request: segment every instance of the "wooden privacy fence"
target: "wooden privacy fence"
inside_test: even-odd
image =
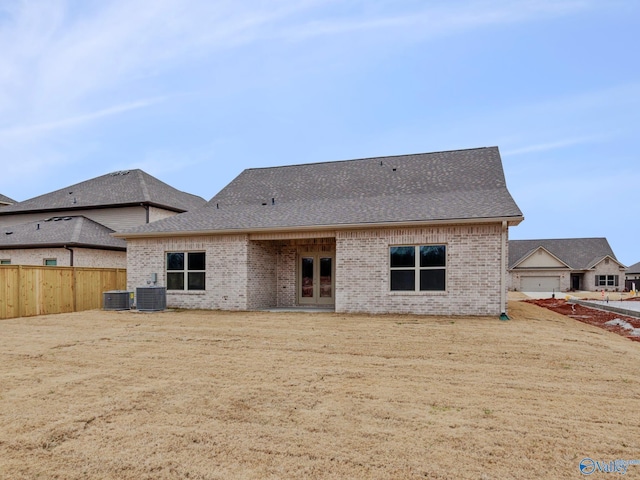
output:
[[[126,269],[74,267],[7,265],[0,267],[0,319],[90,310],[102,307],[103,293],[107,291],[126,289]]]

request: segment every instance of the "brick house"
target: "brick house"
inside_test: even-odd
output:
[[[509,285],[511,290],[538,292],[564,292],[572,290],[597,291],[615,291],[624,289],[624,279],[625,267],[616,258],[606,238],[572,238],[566,239],[513,240],[509,241]]]
[[[45,265],[126,268],[126,243],[123,239],[112,237],[114,231],[132,227],[192,210],[207,203],[202,198],[179,191],[140,170],[130,170],[111,173],[24,201],[6,205],[0,208],[0,264]]]
[[[131,290],[147,285],[151,277],[167,289],[167,305],[175,307],[232,310],[248,310],[299,306],[335,308],[336,312],[402,313],[468,315],[499,315],[506,312],[506,272],[508,228],[523,221],[522,214],[507,189],[498,147],[364,159],[245,170],[201,208],[114,235],[127,240],[128,285]]]
[[[630,291],[635,287],[636,291],[640,288],[640,262],[639,262],[632,265],[626,269],[625,274],[625,285],[627,290]]]

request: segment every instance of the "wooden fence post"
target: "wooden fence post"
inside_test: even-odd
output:
[[[23,289],[25,288],[23,274],[23,270],[22,265],[18,265],[18,316],[22,318],[25,314],[24,302],[22,297]]]
[[[77,303],[77,267],[72,267],[72,283],[71,287],[72,293],[72,311],[76,313]]]

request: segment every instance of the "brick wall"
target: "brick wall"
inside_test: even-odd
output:
[[[390,229],[338,232],[336,240],[336,312],[400,313],[410,313],[436,315],[497,315],[501,313],[500,277],[501,261],[501,224],[493,225],[449,226],[408,229]],[[389,246],[394,245],[418,245],[423,244],[445,244],[447,248],[446,292],[391,292],[389,285]]]
[[[282,307],[288,307],[295,306],[297,299],[296,295],[297,255],[297,247],[294,245],[284,245],[279,248],[277,274],[277,306]]]
[[[158,286],[166,286],[165,252],[205,251],[206,257],[206,291],[167,291],[167,306],[179,308],[237,310],[248,310],[247,295],[248,239],[246,235],[221,235],[219,236],[182,237],[173,237],[153,239],[127,239],[127,279],[128,289],[135,291],[136,287],[147,286],[152,274],[157,272]]]
[[[168,307],[234,310],[244,310],[296,305],[297,256],[304,251],[336,251],[336,312],[405,313],[440,315],[499,315],[501,311],[500,279],[501,245],[501,225],[469,225],[406,229],[379,229],[336,232],[336,238],[285,240],[251,240],[245,235],[231,235],[145,239],[128,239],[128,289],[146,285],[152,273],[158,273],[158,285],[166,286],[165,256],[167,251],[204,251],[206,255],[206,291],[167,292]],[[445,244],[447,248],[447,292],[391,292],[389,288],[389,246],[394,245],[418,245],[423,244]]]
[[[250,310],[255,310],[273,307],[277,306],[277,286],[278,246],[272,242],[264,241],[251,241],[248,245],[247,301],[247,308]]]
[[[63,248],[38,248],[34,249],[20,249],[0,250],[0,260],[10,260],[11,264],[16,265],[34,265],[39,266],[44,265],[44,259],[55,259],[57,266],[70,266],[71,258],[71,252]],[[73,248],[73,266],[82,267],[127,268],[126,252],[120,251],[102,250],[81,248]]]
[[[584,278],[583,289],[590,291],[599,291],[603,290],[608,291],[622,291],[625,287],[625,270],[617,263],[610,259],[604,259],[596,265],[594,269],[585,273]],[[618,275],[618,286],[596,286],[595,281],[595,277],[598,275]]]

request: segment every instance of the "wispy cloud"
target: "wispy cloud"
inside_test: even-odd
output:
[[[395,2],[388,2],[390,7],[374,14],[349,16],[348,18],[329,18],[293,25],[281,31],[280,35],[294,39],[300,39],[318,36],[327,36],[375,30],[397,30],[420,38],[439,36],[445,34],[454,34],[460,31],[502,24],[509,24],[552,17],[562,16],[593,7],[595,2],[584,0],[568,0],[502,1],[498,0],[488,1],[472,1],[450,1],[444,6],[434,6],[427,4],[418,9],[412,7],[403,13],[397,14],[403,7]]]
[[[148,107],[160,102],[163,99],[146,99],[124,104],[118,105],[93,112],[68,118],[60,119],[54,121],[30,125],[13,127],[2,130],[0,130],[0,139],[14,138],[27,136],[31,139],[36,135],[70,127],[74,127],[106,117],[120,114],[129,111]]]
[[[172,0],[135,0],[89,3],[79,6],[60,0],[53,0],[44,8],[32,6],[29,2],[14,2],[0,25],[0,42],[3,52],[0,63],[0,109],[38,119],[47,110],[68,114],[75,111],[82,102],[95,101],[92,96],[119,97],[119,101],[128,101],[118,89],[123,88],[135,95],[136,81],[156,77],[167,72],[175,71],[221,49],[228,49],[258,39],[264,25],[275,22],[303,7],[280,1],[270,5],[224,1],[211,2],[201,1],[190,2],[188,8],[182,1]],[[311,2],[301,2],[304,7]]]
[[[491,25],[512,23],[565,14],[588,8],[594,3],[586,0],[523,0],[518,2],[502,0],[469,0],[448,2],[445,6],[416,7],[414,2],[383,1],[371,6],[370,2],[352,0],[345,2],[275,0],[267,3],[258,1],[234,2],[227,0],[190,2],[187,7],[181,0],[116,0],[78,5],[62,0],[52,0],[43,7],[24,2],[13,2],[0,29],[0,43],[3,47],[0,70],[0,91],[9,93],[0,100],[0,108],[10,106],[12,98],[19,98],[35,114],[44,108],[69,109],[92,94],[114,94],[115,88],[169,71],[173,71],[220,51],[277,39],[297,40],[353,33],[377,32],[391,29],[423,38]]]
[[[568,138],[551,142],[540,143],[503,151],[501,155],[509,156],[532,153],[561,149],[578,145],[600,142],[607,140],[607,137],[603,135],[597,135],[593,136],[586,136],[582,137]]]

